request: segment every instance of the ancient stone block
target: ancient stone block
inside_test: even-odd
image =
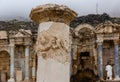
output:
[[[7,78],[7,76],[6,72],[1,72],[1,76],[0,79],[1,77],[1,82],[6,82]]]
[[[67,25],[63,23],[49,22],[44,22],[46,23],[41,23],[39,27],[37,42],[36,45],[37,43],[36,49],[38,56],[38,65],[37,78],[37,82],[44,82],[42,81],[47,82],[69,82],[70,76],[70,45],[69,30],[69,26],[67,26]],[[44,30],[41,29],[44,28]]]
[[[22,79],[22,71],[21,70],[17,70],[16,73],[16,81],[19,81],[17,82],[22,81],[23,77]]]

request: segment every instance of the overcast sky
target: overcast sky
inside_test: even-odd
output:
[[[104,12],[105,12],[111,15],[111,16],[120,17],[120,0],[0,0],[0,17],[10,16],[15,17],[17,16],[22,17],[29,18],[29,14],[32,8],[37,6],[40,5],[48,3],[53,3],[66,5],[70,8],[74,10],[74,11],[78,13],[79,16],[84,15],[91,14],[95,14],[96,12],[96,6],[98,3],[98,13],[100,14]]]

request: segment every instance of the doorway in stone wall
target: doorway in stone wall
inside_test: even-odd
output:
[[[89,52],[81,52],[79,57],[80,63],[80,67],[79,65],[80,69],[80,70],[91,69],[93,68],[92,60]]]
[[[9,80],[10,74],[10,56],[8,52],[6,51],[1,51],[0,54],[0,82],[6,82],[7,80],[8,78]]]
[[[72,78],[71,82],[95,82],[97,78],[95,78],[94,69],[93,65],[94,66],[93,58],[90,53],[91,52],[80,52],[80,54],[78,54],[78,58],[79,62],[77,73],[70,78]]]
[[[105,68],[106,64],[107,66],[108,61],[112,66],[113,68],[114,62],[114,44],[113,40],[106,40],[104,41],[102,47],[103,45],[103,56],[102,54],[103,60],[103,71],[104,79],[106,79],[107,74]],[[113,72],[113,74],[114,74],[114,73]]]

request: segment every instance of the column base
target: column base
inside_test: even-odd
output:
[[[25,79],[24,82],[31,82],[31,80],[29,79]]]
[[[10,78],[7,82],[15,82],[14,78]]]
[[[120,80],[120,77],[118,76],[117,76],[113,79],[116,80]]]
[[[36,78],[34,77],[32,77],[32,81],[35,82]]]
[[[100,80],[105,80],[102,78],[100,78]]]
[[[29,77],[25,77],[25,80],[29,80]]]

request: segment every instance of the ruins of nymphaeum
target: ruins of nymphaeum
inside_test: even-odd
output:
[[[30,15],[31,20],[32,20],[38,24],[32,23],[34,22],[25,23],[21,22],[19,25],[16,20],[9,22],[1,22],[0,20],[0,30],[1,28],[0,35],[0,82],[95,82],[99,81],[103,82],[107,80],[107,76],[105,68],[108,62],[113,67],[113,71],[112,82],[120,82],[120,56],[119,49],[120,43],[119,38],[120,40],[120,19],[118,18],[113,18],[108,15],[105,13],[100,15],[98,14],[92,14],[85,16],[77,17],[77,13],[66,6],[54,4],[45,4],[47,5],[36,6],[38,7],[32,9]],[[8,24],[7,28],[5,29],[4,30],[6,24]],[[13,28],[17,28],[15,29],[13,31]]]

